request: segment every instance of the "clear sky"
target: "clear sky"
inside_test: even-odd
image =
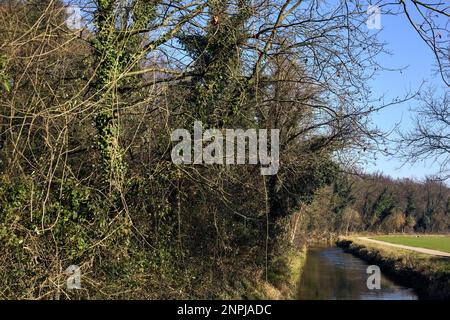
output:
[[[402,97],[409,90],[417,89],[424,79],[428,85],[434,84],[438,86],[440,90],[448,90],[440,77],[435,71],[434,57],[432,51],[422,40],[404,16],[389,16],[383,15],[381,19],[382,29],[379,35],[381,40],[387,43],[387,49],[393,54],[380,56],[379,61],[384,67],[395,68],[408,67],[402,71],[382,71],[373,82],[373,91],[375,96],[385,94],[387,98]],[[399,159],[385,157],[377,154],[377,160],[372,159],[365,169],[369,172],[379,171],[396,178],[401,177],[408,177],[420,179],[437,172],[438,166],[430,161],[418,163],[414,165],[407,164],[402,166],[403,162]],[[385,130],[391,130],[397,123],[402,130],[410,129],[412,125],[411,118],[414,114],[409,110],[417,102],[412,101],[384,109],[373,117],[374,124]],[[391,151],[395,152],[395,148],[391,145]]]

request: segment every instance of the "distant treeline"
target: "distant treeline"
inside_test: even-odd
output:
[[[408,179],[394,179],[381,175],[368,175],[361,179],[355,179],[353,186],[355,197],[354,209],[361,213],[364,228],[371,230],[379,229],[389,231],[444,232],[448,232],[450,225],[450,190],[446,184],[440,181],[426,180],[421,182]]]
[[[308,213],[310,230],[318,230],[329,232],[344,233],[358,231],[389,232],[416,232],[439,233],[450,231],[450,189],[444,182],[428,179],[421,181],[406,179],[396,179],[380,174],[356,175],[340,177],[330,186],[324,188],[318,192],[311,206],[305,207],[303,211]]]

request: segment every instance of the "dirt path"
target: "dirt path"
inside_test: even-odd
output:
[[[375,243],[383,245],[388,246],[404,249],[415,251],[421,253],[438,256],[450,257],[450,253],[435,250],[424,248],[409,246],[397,244],[390,243],[383,241],[372,239],[365,237],[358,237],[358,239]]]

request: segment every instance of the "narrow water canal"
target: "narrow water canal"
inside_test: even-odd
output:
[[[362,300],[390,299],[397,300],[416,300],[417,296],[412,289],[403,287],[395,283],[383,275],[381,277],[381,289],[368,290],[367,285],[367,279],[369,275],[366,271],[369,264],[335,246],[316,246],[309,248],[298,290],[298,299],[303,300]]]

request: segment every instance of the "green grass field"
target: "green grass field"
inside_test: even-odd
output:
[[[417,236],[413,235],[388,235],[384,236],[376,236],[371,238],[382,241],[385,241],[390,243],[424,248],[442,251],[450,253],[450,236],[441,236],[421,235]]]

